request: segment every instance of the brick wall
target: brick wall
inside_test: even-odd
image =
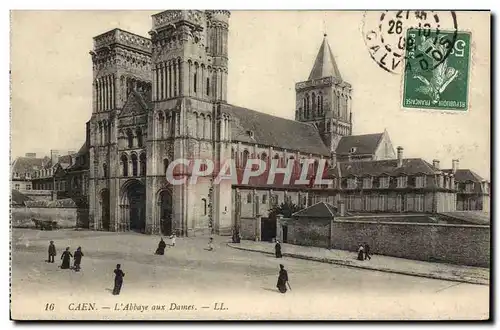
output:
[[[75,208],[48,208],[50,207],[42,208],[15,207],[11,209],[12,213],[12,227],[34,227],[34,224],[31,219],[57,221],[58,226],[65,228],[72,228],[77,227],[77,224],[83,227],[89,222],[85,221],[85,216],[88,216],[88,211],[82,210]]]
[[[332,231],[331,247],[337,249],[356,251],[359,243],[368,243],[371,247],[372,252],[376,254],[426,261],[436,261],[473,266],[490,267],[490,226],[432,224],[382,223],[363,221],[334,220],[332,224]]]

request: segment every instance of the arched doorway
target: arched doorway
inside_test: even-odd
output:
[[[101,192],[100,196],[101,202],[101,219],[102,229],[108,231],[110,230],[110,208],[109,204],[110,194],[108,189],[103,189]]]
[[[144,233],[146,228],[146,202],[145,187],[139,180],[133,180],[126,183],[124,187],[122,196],[124,212],[124,221],[128,223],[128,228],[133,231]]]
[[[167,236],[172,235],[173,231],[172,212],[172,193],[168,190],[160,190],[158,197],[159,210],[160,229],[162,234]]]

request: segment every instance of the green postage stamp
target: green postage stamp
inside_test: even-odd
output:
[[[403,107],[410,108],[467,111],[468,107],[468,92],[470,57],[470,45],[471,35],[467,32],[459,32],[436,31],[416,29],[407,29],[406,61],[404,74]]]

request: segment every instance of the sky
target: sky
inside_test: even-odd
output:
[[[281,11],[232,11],[230,20],[229,53],[228,102],[274,115],[293,119],[295,111],[295,83],[307,79],[325,32],[343,79],[352,85],[353,134],[364,134],[388,131],[394,146],[404,146],[404,157],[421,157],[430,162],[434,159],[440,160],[442,168],[451,168],[452,159],[460,159],[460,168],[470,168],[485,178],[490,179],[490,19],[488,14],[477,12],[457,12],[458,29],[472,32],[471,67],[469,90],[469,111],[465,113],[410,110],[401,108],[402,75],[385,72],[372,60],[363,39],[363,12]],[[11,15],[11,157],[15,158],[34,151],[39,155],[49,154],[51,149],[78,150],[85,140],[85,124],[92,114],[92,65],[89,53],[93,46],[92,37],[117,27],[147,37],[151,26],[151,15],[160,11],[13,11]]]

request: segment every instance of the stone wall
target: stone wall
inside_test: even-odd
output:
[[[245,240],[255,240],[257,237],[257,228],[258,224],[256,218],[241,217],[240,222],[241,223],[240,232],[241,238]]]
[[[376,254],[426,261],[435,261],[472,266],[489,267],[490,263],[490,226],[468,225],[428,224],[385,222],[334,220],[332,224],[331,248],[338,249],[356,251],[359,243],[368,243],[371,247],[372,252]]]
[[[11,209],[12,227],[35,227],[32,219],[41,220],[57,221],[58,226],[65,228],[85,227],[86,223],[88,227],[88,222],[84,220],[88,217],[88,210],[83,210],[75,208],[64,208],[42,207],[15,207]]]
[[[290,219],[284,218],[277,221],[277,239],[284,242],[284,229],[287,236],[286,243],[299,245],[323,247],[328,248],[330,245],[330,236],[331,220],[326,218],[310,218]]]

